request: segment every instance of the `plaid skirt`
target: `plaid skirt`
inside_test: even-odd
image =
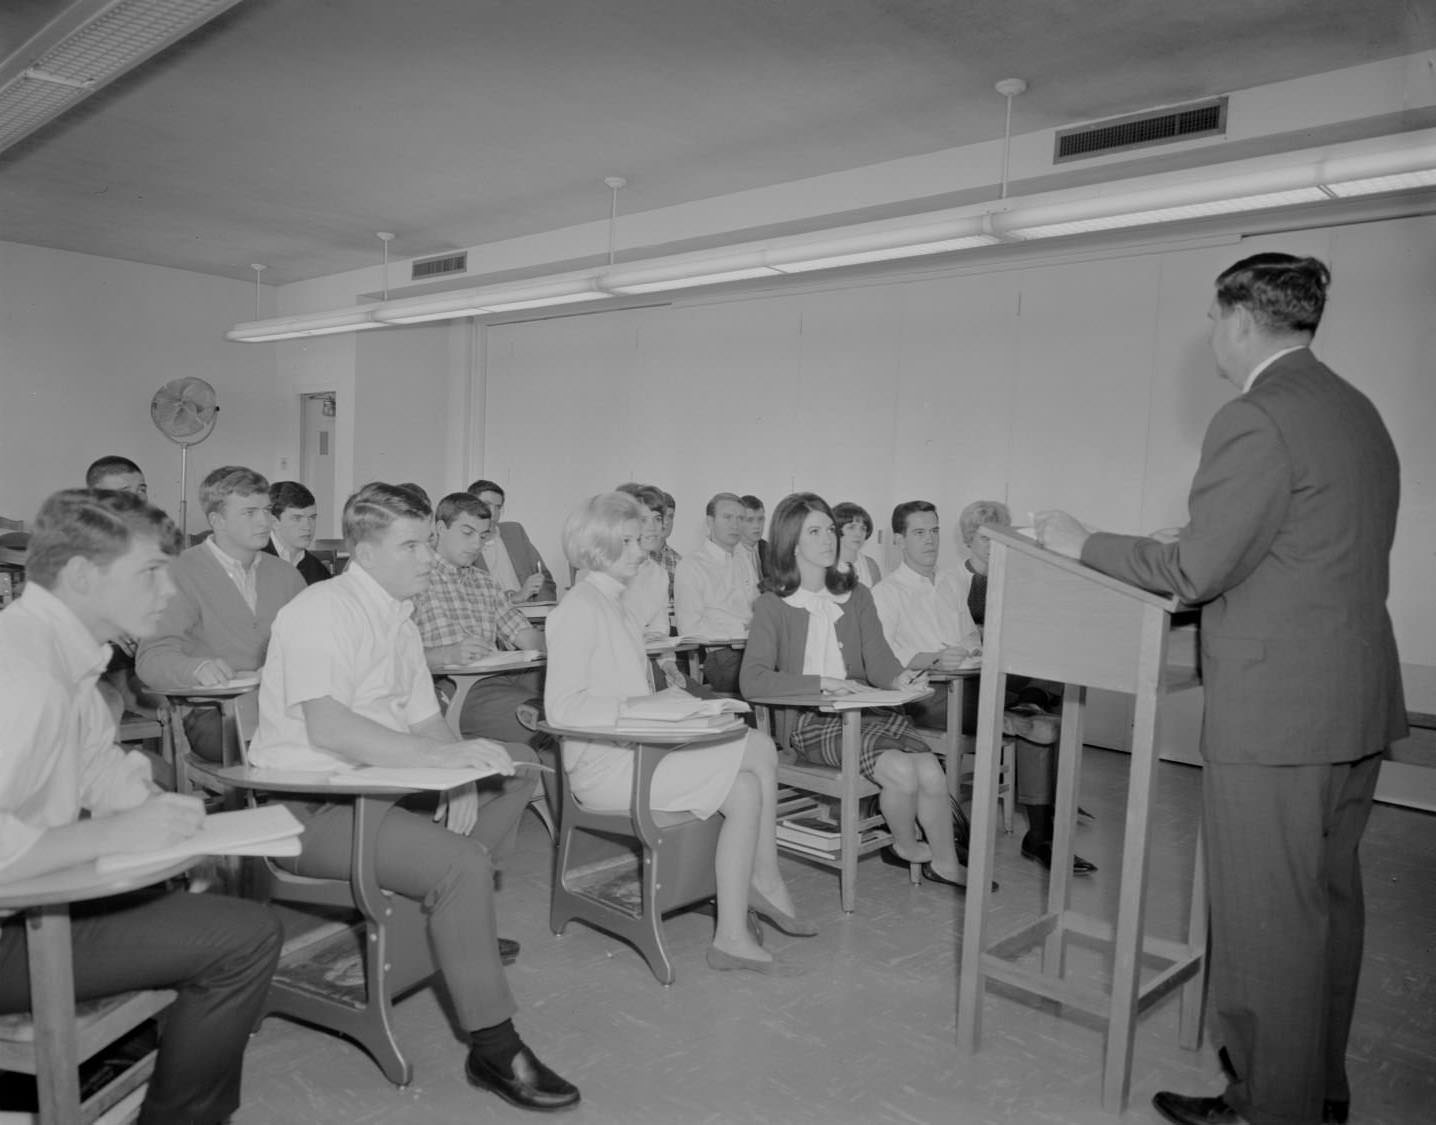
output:
[[[870,781],[874,781],[873,772],[878,757],[886,750],[895,749],[905,753],[931,753],[931,746],[918,735],[911,722],[902,712],[891,709],[875,709],[862,712],[859,757],[859,772]],[[811,763],[837,768],[841,766],[843,715],[804,709],[798,713],[789,737],[789,745],[800,757]]]

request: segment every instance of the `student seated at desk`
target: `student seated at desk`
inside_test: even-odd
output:
[[[669,543],[672,534],[676,510],[676,501],[670,492],[662,491],[664,506],[660,545],[653,557],[664,566],[668,576],[668,601],[671,608],[674,600],[674,575],[681,556]]]
[[[779,870],[775,838],[776,756],[770,737],[747,730],[729,741],[666,755],[652,780],[651,803],[653,810],[724,816],[715,858],[719,924],[706,960],[713,969],[781,973],[783,969],[746,929],[749,910],[783,932],[797,936],[816,935],[816,926],[795,916],[792,900]],[[624,700],[651,694],[654,690],[638,625],[622,606],[622,593],[647,559],[641,533],[644,509],[631,495],[615,492],[593,497],[566,521],[563,536],[565,554],[572,565],[588,571],[548,618],[550,656],[545,699],[550,722],[566,726],[614,727]],[[626,809],[631,799],[633,754],[620,746],[565,737],[562,754],[565,773],[577,802],[594,809]]]
[[[904,668],[888,646],[871,595],[851,571],[837,567],[837,539],[830,507],[813,493],[796,493],[779,502],[772,523],[775,587],[758,598],[742,666],[741,683],[744,696],[759,698],[827,692],[839,694],[872,687],[901,688],[922,683],[921,673]],[[955,853],[952,816],[943,767],[903,713],[888,709],[863,712],[859,771],[880,788],[879,805],[894,839],[887,860],[902,865],[921,863],[924,878],[965,890],[966,871]],[[793,714],[786,742],[804,759],[836,768],[841,765],[842,715],[805,707]]]
[[[675,610],[679,635],[724,639],[746,637],[758,591],[758,577],[754,567],[752,552],[741,547],[745,510],[740,498],[734,493],[719,493],[710,500],[706,509],[708,537],[698,550],[689,554],[676,567],[674,588]],[[736,693],[742,651],[727,646],[707,647],[703,665],[704,680],[715,692]]]
[[[765,506],[762,499],[752,494],[744,494],[740,499],[744,507],[742,541],[743,546],[751,552],[751,561],[761,589],[770,577],[771,565],[770,544],[763,537],[766,518]]]
[[[502,487],[491,480],[477,480],[468,487],[468,493],[486,504],[491,511],[496,533],[487,540],[476,564],[492,576],[513,602],[553,602],[556,597],[556,583],[522,525],[513,521],[502,522],[506,496]]]
[[[839,536],[839,563],[852,567],[862,585],[874,588],[882,579],[881,571],[875,559],[863,552],[863,548],[872,535],[874,528],[871,515],[858,504],[845,501],[834,506],[833,513]]]
[[[158,700],[141,700],[145,687],[137,681],[134,671],[137,640],[130,637],[116,637],[111,641],[112,655],[111,662],[98,686],[118,724],[127,710],[142,710],[151,713]],[[110,490],[128,492],[146,501],[148,496],[147,481],[141,469],[134,461],[119,455],[105,455],[91,463],[85,474],[85,488],[93,490]]]
[[[457,741],[440,713],[410,600],[425,591],[432,565],[430,512],[416,493],[392,484],[371,483],[349,498],[343,512],[344,535],[353,553],[342,575],[309,588],[278,613],[260,694],[260,724],[248,757],[255,766],[295,770],[332,769],[337,765],[477,767],[512,776],[514,766],[504,746],[484,739]],[[423,903],[434,957],[470,1046],[466,1067],[469,1081],[525,1109],[554,1110],[578,1103],[579,1091],[537,1059],[512,1026],[516,1005],[503,971],[496,927],[491,853],[510,832],[528,800],[530,786],[515,787],[481,807],[473,785],[447,794],[436,812],[432,798],[414,797],[390,809],[378,830],[377,875],[381,887]],[[349,802],[293,803],[289,805],[304,825],[302,856],[285,861],[298,875],[348,879],[351,861],[353,812]]]
[[[260,549],[266,553],[276,556],[293,565],[309,585],[333,577],[329,567],[308,550],[314,539],[317,519],[317,502],[311,491],[301,483],[292,480],[272,483],[269,492],[272,522],[269,541]]]
[[[502,649],[546,651],[544,634],[527,620],[490,575],[475,565],[483,545],[493,534],[491,513],[488,506],[465,491],[444,496],[437,508],[434,529],[434,554],[427,588],[414,599],[414,622],[418,628],[430,669],[466,665]],[[529,760],[537,760],[527,749],[535,735],[517,721],[515,709],[542,695],[541,675],[533,671],[489,676],[474,684],[465,700],[458,727],[464,736],[502,740]]]
[[[174,591],[168,572],[169,556],[178,551],[178,535],[170,519],[138,497],[120,492],[72,490],[54,494],[41,506],[30,541],[26,589],[0,616],[0,877],[0,884],[29,879],[113,854],[166,848],[195,833],[205,814],[198,799],[157,792],[144,755],[124,752],[115,743],[116,727],[95,686],[113,637],[149,635]],[[278,919],[262,905],[219,896],[146,891],[97,901],[73,912],[72,929],[74,993],[82,1001],[138,989],[175,989],[139,1121],[159,1125],[224,1122],[239,1107],[243,1053],[264,1001],[283,941]],[[16,916],[0,924],[0,1013],[24,1011],[31,1005],[24,922]]]
[[[265,478],[248,468],[227,465],[210,472],[201,483],[198,497],[213,534],[181,554],[170,567],[177,592],[166,608],[155,632],[140,644],[136,660],[137,674],[152,690],[176,692],[219,685],[238,676],[255,674],[264,664],[272,624],[279,609],[306,588],[304,580],[293,566],[263,551],[270,535],[269,486]],[[188,710],[183,730],[193,750],[206,760],[219,761],[223,750],[219,709],[203,707]]]

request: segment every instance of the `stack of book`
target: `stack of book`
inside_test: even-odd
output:
[[[819,814],[807,814],[785,817],[777,822],[776,833],[780,843],[795,850],[813,852],[830,856],[840,850],[840,837],[837,823]]]
[[[670,690],[628,701],[621,708],[615,725],[619,731],[631,733],[702,733],[710,730],[742,727],[740,715],[751,710],[746,703],[732,698],[699,699],[681,691]]]

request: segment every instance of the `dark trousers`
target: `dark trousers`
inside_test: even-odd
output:
[[[517,721],[515,710],[521,704],[542,699],[543,690],[541,678],[531,672],[516,676],[495,676],[486,678],[474,684],[465,699],[460,719],[460,729],[464,737],[476,738],[481,737],[509,743],[531,744],[534,734]]]
[[[205,1125],[226,1120],[239,1107],[243,1056],[247,1041],[259,1016],[283,940],[278,918],[263,905],[219,896],[160,892],[75,905],[72,911],[73,970],[78,1001],[139,989],[170,988],[179,993],[169,1012],[140,1120],[149,1123]],[[16,918],[0,928],[0,1012],[23,1011],[31,1007],[24,924]]]
[[[1304,1125],[1321,1120],[1323,1099],[1350,1100],[1345,1058],[1363,951],[1364,906],[1358,848],[1369,817],[1381,756],[1374,755],[1351,762],[1305,766],[1269,766],[1206,762],[1203,772],[1205,844],[1211,902],[1211,989],[1220,1038],[1239,1078],[1228,1089],[1226,1099],[1252,1125]]]
[[[1055,802],[1057,748],[1056,744],[1042,745],[1018,737],[1015,741],[1016,802],[1028,806],[1052,806]],[[936,684],[932,695],[910,703],[905,711],[916,724],[927,729],[947,730],[947,694],[953,687],[949,684]],[[1020,702],[1039,702],[1052,713],[1060,713],[1060,684],[1056,704],[1052,703],[1051,692],[1041,687],[1034,688],[1029,685],[1045,685],[1046,681],[1031,681],[1024,677],[1009,676],[1007,680],[1007,705],[1012,706]],[[977,730],[979,692],[974,681],[968,686],[963,702],[962,732],[973,735]]]
[[[435,823],[420,797],[410,807],[393,806],[385,816],[378,835],[376,874],[381,887],[422,903],[435,960],[464,1032],[489,1027],[512,1017],[517,1010],[498,954],[491,854],[511,832],[533,791],[530,784],[500,787],[480,810],[477,824],[469,836],[460,836]],[[295,804],[289,806],[305,824],[302,856],[283,863],[301,876],[347,879],[350,870],[353,810],[347,801],[313,808]]]
[[[739,693],[739,673],[742,661],[742,651],[729,647],[706,648],[702,666],[704,681],[715,692],[728,695],[735,695]]]

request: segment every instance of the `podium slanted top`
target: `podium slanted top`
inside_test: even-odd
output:
[[[1113,577],[1043,547],[1030,538],[1008,529],[987,525],[978,528],[978,533],[1005,546],[1064,572],[1077,576],[1137,601],[1157,607],[1169,613],[1178,611],[1184,604],[1177,596],[1156,594]]]

